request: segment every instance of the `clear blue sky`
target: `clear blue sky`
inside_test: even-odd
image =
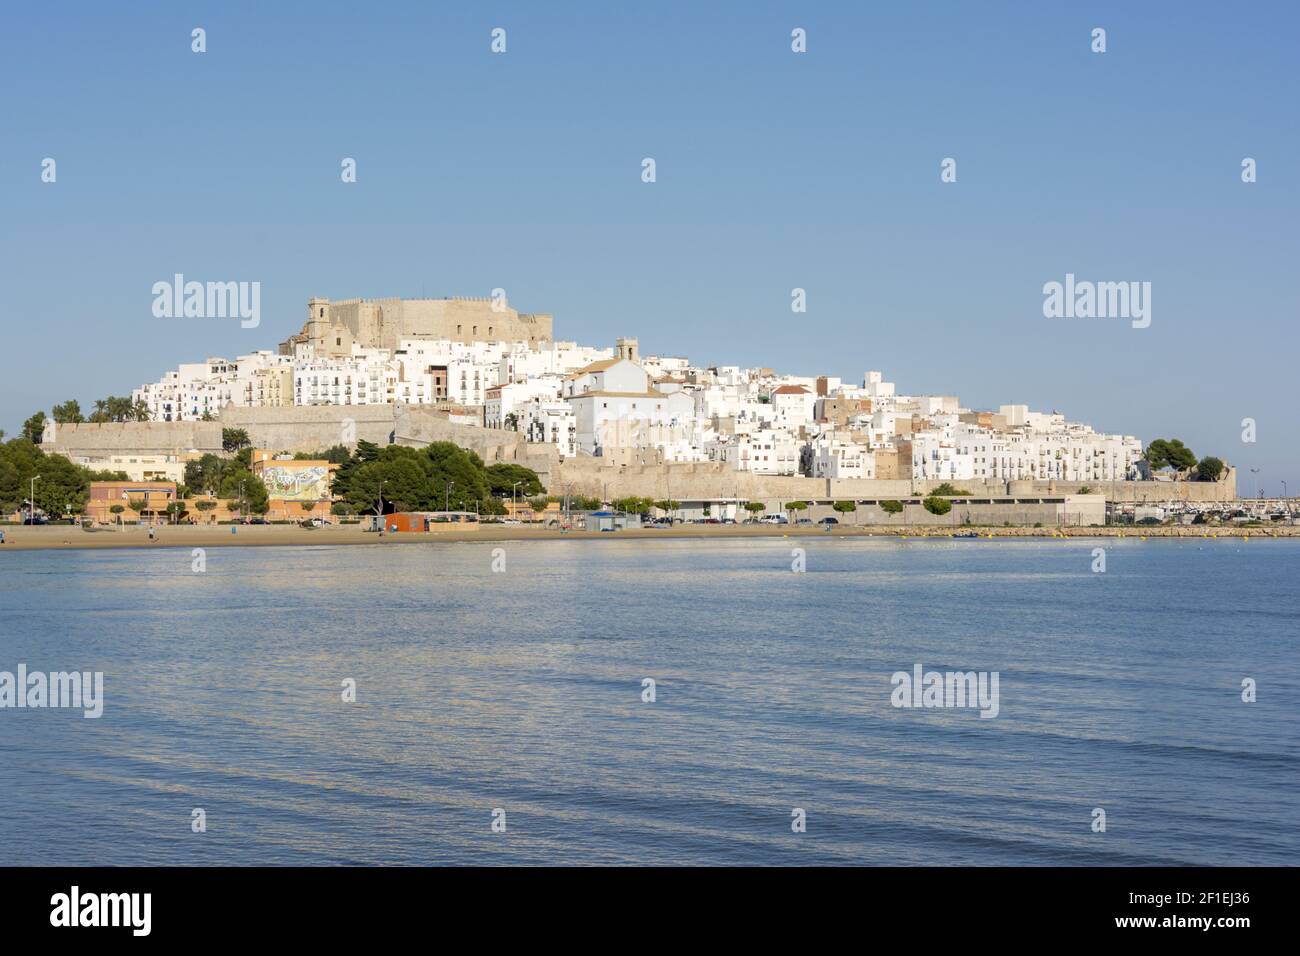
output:
[[[0,17],[0,426],[12,435],[34,409],[126,392],[181,362],[269,347],[300,326],[308,297],[485,295],[502,286],[520,310],[553,312],[558,336],[598,345],[636,334],[645,351],[853,379],[878,368],[907,392],[955,393],[974,408],[1024,402],[1114,432],[1185,439],[1198,454],[1216,453],[1277,491],[1284,477],[1300,493],[1300,431],[1296,411],[1300,158],[1296,4],[1179,2],[672,3],[223,3],[8,3]],[[261,281],[262,327],[246,330],[233,320],[154,319],[150,286],[178,271],[192,279]],[[1153,283],[1152,327],[1137,331],[1121,320],[1044,319],[1041,286],[1069,272],[1086,279]],[[358,160],[358,184],[339,182],[342,157]],[[791,315],[790,289],[807,289],[809,312]],[[489,31],[507,29],[508,53],[489,53]],[[939,162],[957,159],[958,183],[939,183]],[[192,27],[207,29],[208,53],[190,53]],[[809,53],[792,54],[789,33],[806,27]],[[658,183],[640,182],[642,157],[657,159]],[[41,159],[57,159],[58,183],[40,182]],[[1258,420],[1258,443],[1241,443],[1242,418]],[[1241,183],[1240,161],[1257,159],[1259,182]],[[1107,53],[1090,52],[1094,26],[1107,29]]]

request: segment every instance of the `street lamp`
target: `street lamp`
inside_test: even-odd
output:
[[[34,490],[35,483],[41,476],[37,474],[31,478],[31,486],[29,504],[29,524],[35,527],[34,511],[35,507]]]
[[[444,512],[445,520],[450,521],[449,496],[451,487],[454,485],[454,481],[447,481],[445,487],[445,507]]]
[[[383,514],[382,510],[383,504],[382,490],[384,485],[386,484],[386,479],[382,479],[380,482],[378,492],[378,498],[377,517],[382,527]]]
[[[523,481],[516,481],[512,486],[512,495],[513,501],[511,518],[517,518],[517,486]]]

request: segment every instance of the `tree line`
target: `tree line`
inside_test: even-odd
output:
[[[62,455],[46,453],[26,437],[19,437],[0,444],[0,513],[8,514],[25,509],[32,494],[32,477],[40,476],[34,487],[35,508],[51,516],[82,513],[89,498],[90,481],[127,480],[123,472],[95,471],[73,463]]]
[[[362,513],[409,511],[472,511],[490,516],[508,513],[502,499],[516,496],[521,500],[546,492],[536,471],[514,463],[485,464],[478,454],[449,442],[437,442],[420,449],[396,445],[382,447],[362,439],[351,454],[342,445],[315,455],[338,464],[332,482],[332,493],[342,506],[335,510]]]

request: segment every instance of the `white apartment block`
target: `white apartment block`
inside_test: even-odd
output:
[[[875,455],[864,446],[840,438],[822,437],[811,444],[812,454],[812,477],[835,479],[875,479]]]
[[[537,400],[552,401],[559,398],[564,382],[558,375],[547,374],[525,380],[492,386],[485,391],[484,407],[484,423],[486,427],[497,429],[509,427],[510,417],[514,416],[515,430],[523,430],[522,410],[524,406]]]
[[[530,443],[548,444],[554,446],[561,458],[571,458],[577,455],[576,434],[576,419],[573,410],[567,402],[553,399],[547,400],[534,399],[518,408],[521,419],[520,429]]]

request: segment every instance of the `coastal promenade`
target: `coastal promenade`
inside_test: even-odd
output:
[[[743,538],[800,537],[885,537],[913,539],[947,539],[976,535],[983,540],[1029,538],[1173,538],[1193,540],[1290,538],[1300,536],[1300,526],[1278,525],[1247,527],[1182,526],[1067,528],[995,527],[925,528],[832,526],[830,532],[820,525],[730,525],[688,524],[605,533],[518,525],[487,524],[479,525],[452,525],[441,531],[379,535],[352,524],[314,529],[283,525],[240,525],[232,535],[230,526],[162,526],[155,529],[156,538],[151,541],[146,527],[134,526],[88,532],[73,526],[3,527],[5,541],[0,550],[118,548],[305,546],[369,545],[376,546],[438,542],[484,542],[583,539]]]

